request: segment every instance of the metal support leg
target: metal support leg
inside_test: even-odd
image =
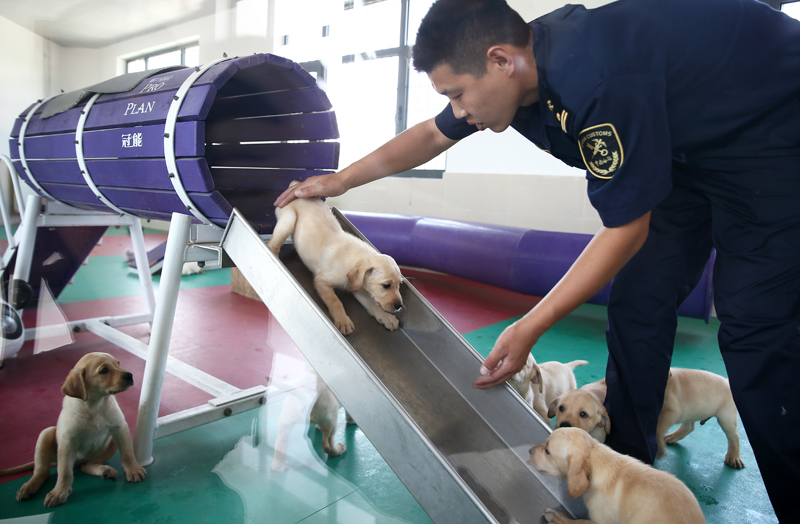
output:
[[[9,303],[13,305],[16,303],[17,295],[15,281],[27,282],[30,272],[35,244],[36,232],[36,223],[41,205],[41,197],[37,195],[29,195],[27,199],[25,210],[19,229],[18,249],[13,278],[9,284]]]
[[[168,237],[151,334],[144,375],[134,439],[134,450],[137,461],[143,465],[150,465],[153,461],[152,453],[164,376],[166,369],[169,345],[176,307],[182,268],[191,222],[191,216],[173,213]],[[146,262],[136,262],[140,268],[147,268]]]
[[[13,235],[11,222],[10,219],[10,215],[6,201],[5,194],[0,191],[0,211],[5,229],[8,242],[8,249],[16,249],[16,240]],[[9,171],[9,177],[13,180],[15,176],[14,168],[9,159],[6,155],[0,155],[0,159],[5,163]]]
[[[148,313],[152,316],[155,312],[155,298],[150,270],[143,235],[141,223],[140,219],[135,219],[130,227],[129,226],[133,249],[138,272],[139,279]]]

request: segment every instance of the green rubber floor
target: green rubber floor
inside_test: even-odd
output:
[[[26,478],[0,485],[0,517],[3,523],[106,523],[113,514],[113,521],[132,523],[254,523],[275,524],[314,523],[429,523],[430,520],[357,426],[346,426],[342,411],[336,440],[349,446],[346,454],[331,459],[321,451],[320,433],[310,426],[297,426],[290,441],[288,472],[278,473],[270,470],[278,420],[285,394],[280,394],[258,409],[155,441],[155,463],[147,469],[148,477],[140,484],[105,481],[76,471],[73,493],[66,504],[52,510],[42,507],[43,494],[55,484],[55,474],[32,501],[16,502],[13,495]],[[744,469],[737,471],[722,464],[727,440],[715,421],[710,421],[678,444],[669,447],[666,457],[657,463],[658,468],[672,473],[685,482],[696,496],[710,524],[755,524],[776,522],[745,433],[740,423]],[[579,385],[602,378],[606,356],[604,339],[605,307],[584,305],[543,337],[535,349],[536,361],[586,359],[591,364],[575,369]],[[726,374],[716,344],[716,321],[708,325],[694,319],[681,319],[673,365],[699,368]],[[514,319],[466,334],[467,340],[485,356],[502,329]],[[122,473],[118,455],[109,463]]]

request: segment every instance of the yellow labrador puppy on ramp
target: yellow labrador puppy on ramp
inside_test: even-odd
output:
[[[90,353],[83,356],[70,372],[62,387],[65,397],[56,426],[43,430],[38,438],[35,450],[34,471],[31,479],[18,490],[16,498],[21,501],[36,493],[48,478],[51,461],[56,458],[58,475],[55,487],[45,497],[44,506],[53,507],[64,503],[72,492],[73,468],[79,464],[83,473],[116,481],[117,471],[104,463],[119,449],[126,477],[129,482],[141,482],[147,473],[136,461],[128,425],[114,395],[130,388],[133,384],[132,374],[122,368],[115,357],[106,353]],[[30,469],[31,464],[12,469],[19,471]]]
[[[706,521],[696,498],[684,484],[671,474],[657,470],[631,457],[618,453],[607,446],[598,442],[581,428],[558,428],[550,435],[544,444],[532,448],[529,463],[544,475],[567,479],[568,492],[573,498],[583,495],[591,521],[581,520],[576,522],[603,524],[702,524]],[[559,524],[575,522],[557,511],[549,509],[544,514],[545,520]]]
[[[276,208],[277,223],[267,246],[277,255],[290,234],[299,257],[314,276],[314,287],[327,307],[337,329],[346,336],[355,329],[334,289],[344,289],[352,292],[356,298],[377,321],[390,330],[399,328],[399,322],[395,315],[402,307],[403,303],[399,288],[402,281],[402,275],[397,264],[390,256],[381,254],[366,242],[344,231],[324,202],[317,198],[297,198],[282,208]]]

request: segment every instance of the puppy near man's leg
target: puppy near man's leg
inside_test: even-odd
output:
[[[116,480],[116,470],[104,464],[119,448],[127,480],[131,482],[141,482],[147,473],[135,460],[129,428],[114,396],[133,386],[133,378],[131,373],[121,368],[116,358],[106,353],[90,353],[83,356],[70,372],[61,389],[65,396],[57,424],[42,431],[37,441],[32,476],[18,491],[16,497],[19,501],[27,499],[37,492],[48,478],[51,462],[55,459],[57,463],[58,478],[54,489],[45,496],[44,506],[53,507],[64,503],[72,492],[73,468],[79,464],[84,473],[112,480]],[[29,464],[0,472],[2,474],[24,471]]]

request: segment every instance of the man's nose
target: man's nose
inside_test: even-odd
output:
[[[457,103],[455,101],[451,101],[451,106],[452,106],[455,117],[459,119],[464,118],[465,118],[470,115],[469,114],[466,110]]]

